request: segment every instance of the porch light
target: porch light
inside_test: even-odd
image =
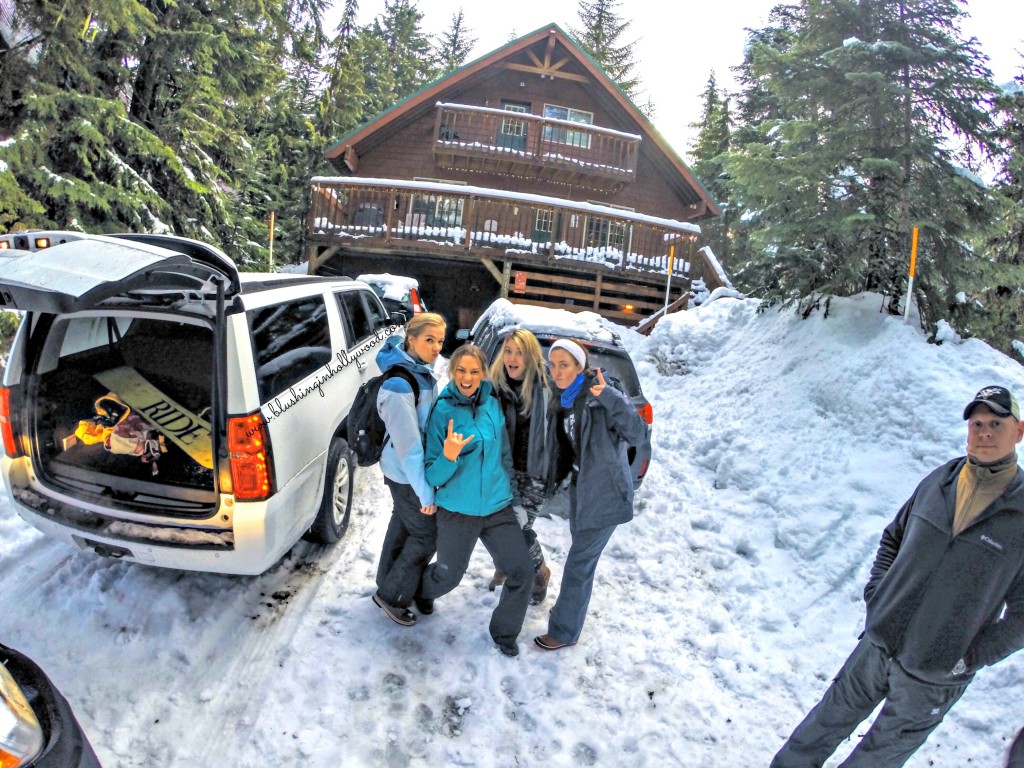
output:
[[[626,303],[628,304],[623,305],[622,311],[626,313],[632,313],[634,310],[634,305],[630,304]]]

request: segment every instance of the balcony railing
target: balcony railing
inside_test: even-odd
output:
[[[436,162],[440,167],[501,173],[617,189],[635,180],[640,136],[576,122],[490,108],[456,104],[438,103],[436,112],[434,153]]]
[[[511,193],[500,190],[441,183],[413,182],[390,179],[314,177],[307,229],[307,241],[321,245],[339,245],[371,251],[400,247],[405,251],[433,253],[450,258],[509,257],[529,261],[565,260],[591,263],[618,270],[636,270],[666,274],[671,267],[672,275],[692,279],[703,278],[710,289],[722,284],[715,270],[691,247],[701,228],[693,224],[647,216],[609,207],[537,195]],[[696,262],[691,270],[690,257]]]

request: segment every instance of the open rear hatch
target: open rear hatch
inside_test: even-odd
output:
[[[224,359],[223,305],[238,289],[238,275],[228,257],[193,241],[169,239],[178,250],[98,236],[31,253],[13,251],[0,257],[0,306],[32,310],[20,389],[19,401],[33,404],[19,419],[31,439],[33,465],[45,486],[107,506],[168,516],[203,517],[217,504],[215,448],[222,432],[224,394],[217,369]]]

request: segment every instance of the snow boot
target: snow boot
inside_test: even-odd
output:
[[[496,569],[488,586],[489,591],[495,591],[496,587],[501,586],[505,583],[506,579],[505,574]]]
[[[546,562],[542,561],[535,574],[534,583],[532,588],[530,604],[535,605],[540,604],[546,597],[548,585],[551,574],[550,569]]]

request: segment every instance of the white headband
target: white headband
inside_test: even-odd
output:
[[[586,354],[580,345],[568,339],[560,339],[551,344],[549,355],[550,359],[550,352],[556,349],[562,349],[566,351],[577,361],[581,368],[586,368]]]

